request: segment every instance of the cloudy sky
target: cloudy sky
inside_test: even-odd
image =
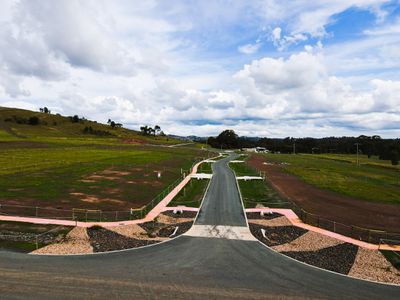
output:
[[[284,1],[267,0],[129,1],[28,0],[24,1],[0,0],[0,106],[16,107],[36,110],[45,105],[55,112],[68,115],[76,114],[103,122],[110,118],[134,129],[142,125],[161,125],[165,132],[183,135],[214,135],[227,128],[233,129],[242,135],[277,137],[368,135],[377,134],[387,137],[400,137],[400,0],[332,0],[316,1],[302,0]]]

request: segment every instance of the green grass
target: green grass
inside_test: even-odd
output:
[[[260,175],[258,171],[254,169],[250,168],[245,164],[247,163],[231,163],[230,162],[229,167],[235,172],[236,176],[258,176]]]
[[[287,203],[267,182],[260,180],[248,180],[250,181],[239,180],[238,182],[245,208],[254,208],[257,204],[261,204],[267,207],[274,207],[281,208],[286,207]]]
[[[136,207],[146,204],[166,187],[180,177],[180,169],[189,170],[197,153],[186,149],[137,147],[125,149],[126,148],[69,147],[67,148],[23,149],[14,149],[0,150],[0,199],[12,201],[21,205],[29,205],[51,207],[99,209],[117,210],[123,208]],[[71,192],[85,194],[106,199],[113,198],[114,202],[105,203],[94,203],[78,201],[71,196]],[[104,170],[123,172],[128,171],[130,175],[120,176],[116,179],[105,177],[96,179],[96,183],[84,181],[90,176],[98,174]],[[106,190],[117,189],[119,193],[107,195]],[[156,179],[156,170],[161,171],[162,177]],[[122,204],[114,201],[122,201]]]
[[[355,155],[315,155],[299,154],[295,155],[287,154],[264,154],[268,161],[282,164],[285,171],[298,177],[304,181],[315,186],[341,194],[356,198],[372,201],[400,204],[400,173],[398,168],[391,167],[387,162],[381,161],[377,161],[376,158],[369,160],[365,156],[360,159],[361,165],[357,166],[355,162],[356,158]]]
[[[200,173],[212,174],[212,163],[206,163],[208,162],[204,163],[203,163],[199,165],[198,170],[197,172]]]
[[[9,232],[21,233],[26,234],[32,234],[33,237],[31,239],[23,241],[17,241],[7,240],[7,237],[0,237],[0,245],[0,249],[4,249],[10,251],[22,252],[27,253],[36,250],[36,240],[34,237],[37,235],[45,233],[51,230],[53,231],[50,234],[54,237],[65,237],[72,227],[43,224],[35,224],[19,222],[12,222],[0,221],[0,236],[3,234],[5,235],[10,234]],[[46,244],[39,242],[38,245],[39,248],[47,245]]]
[[[399,252],[384,250],[379,251],[384,255],[387,260],[398,270],[400,271],[400,252]]]
[[[254,208],[257,204],[261,204],[268,207],[284,207],[287,203],[266,181],[262,180],[238,180],[239,189],[241,193],[245,208]],[[251,168],[244,163],[230,163],[230,168],[234,170],[236,176],[250,176],[259,175],[257,171]]]
[[[133,131],[121,128],[113,130],[109,126],[88,121],[82,123],[72,123],[69,119],[59,116],[0,107],[0,204],[23,205],[65,209],[78,208],[110,210],[126,210],[132,207],[142,207],[174,181],[181,176],[181,169],[188,171],[196,158],[207,155],[199,149],[156,147],[139,144],[135,142],[174,144],[179,141],[165,137],[144,137]],[[47,124],[34,126],[3,121],[13,115],[26,118],[34,114]],[[82,127],[89,125],[97,129],[110,131],[114,136],[100,137],[82,134]],[[126,176],[120,176],[116,179],[111,179],[104,176],[93,183],[86,179],[94,175],[101,175],[102,171],[129,172]],[[71,193],[87,195],[92,199],[98,199],[94,202],[86,201],[71,195]],[[161,178],[155,177],[159,170],[162,174]],[[0,208],[0,211],[4,213],[4,209]]]
[[[199,207],[204,194],[207,187],[209,183],[209,180],[201,179],[203,180],[191,179],[184,189],[180,191],[176,197],[167,205],[171,207],[175,206],[182,205],[190,207]]]

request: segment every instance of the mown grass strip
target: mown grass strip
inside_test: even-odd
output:
[[[199,180],[195,179],[191,179],[189,182],[177,195],[169,204],[168,206],[171,207],[175,206],[182,205],[189,207],[200,207],[202,199],[209,182],[210,181],[205,179]]]

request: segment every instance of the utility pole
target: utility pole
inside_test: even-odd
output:
[[[359,145],[362,145],[359,143],[355,143],[356,147],[357,154],[356,158],[357,156],[356,160],[357,162],[357,166],[359,166]]]

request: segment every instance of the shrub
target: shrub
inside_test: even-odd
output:
[[[30,117],[28,123],[31,125],[38,125],[40,122],[39,118],[35,116],[31,116],[33,117]]]

